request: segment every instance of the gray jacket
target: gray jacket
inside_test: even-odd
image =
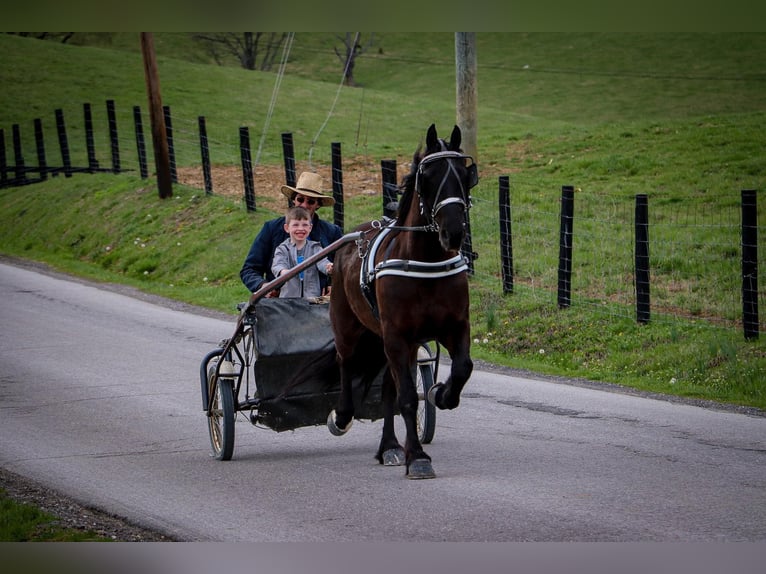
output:
[[[326,265],[330,263],[329,259],[325,257],[316,264],[306,268],[302,273],[303,279],[298,275],[292,278],[282,285],[279,298],[296,297],[312,298],[322,296],[322,291],[319,273],[325,274]],[[275,250],[271,270],[274,276],[278,277],[282,270],[292,268],[297,265],[297,252],[296,247],[289,238],[278,245]],[[304,261],[321,250],[323,246],[317,241],[307,240],[303,250]]]

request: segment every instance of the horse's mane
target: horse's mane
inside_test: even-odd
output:
[[[415,193],[415,184],[418,167],[425,154],[420,145],[413,155],[410,172],[403,177],[399,189],[402,194],[402,196],[398,203],[399,205],[399,211],[397,221],[397,225],[403,225],[409,212],[410,207],[413,203],[413,197]]]

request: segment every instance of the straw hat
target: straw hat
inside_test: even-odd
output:
[[[304,196],[319,199],[319,206],[332,206],[335,202],[333,197],[323,194],[321,190],[323,181],[321,175],[311,172],[303,172],[299,176],[295,187],[284,185],[281,188],[282,193],[289,199],[296,193]]]

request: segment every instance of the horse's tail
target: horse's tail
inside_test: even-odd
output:
[[[360,404],[366,399],[373,384],[383,370],[387,363],[381,338],[370,331],[366,331],[358,340],[353,357],[347,362],[347,368],[351,369],[352,376],[354,380],[353,391],[355,398],[355,403]]]

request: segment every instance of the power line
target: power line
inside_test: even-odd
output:
[[[279,69],[275,80],[275,84],[270,103],[264,123],[264,125],[254,165],[259,165],[260,156],[270,121],[272,116],[278,93],[280,89],[286,65],[288,60],[294,37],[294,32],[290,32],[283,47],[283,51]]]
[[[341,90],[345,83],[348,70],[350,63],[354,57],[355,48],[359,40],[360,32],[357,32],[355,36],[354,41],[348,55],[336,94],[327,116],[325,120],[312,140],[309,151],[309,165],[311,166],[313,151],[320,134],[326,126],[334,112]]]

